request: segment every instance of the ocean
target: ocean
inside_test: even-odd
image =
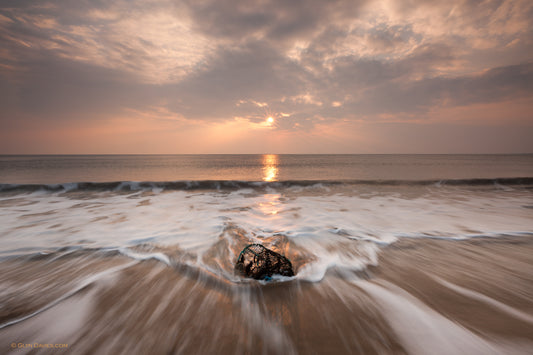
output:
[[[27,353],[33,352],[127,354],[528,354],[533,350],[533,154],[516,155],[70,155],[0,156],[0,352]],[[290,259],[296,276],[273,276],[271,280],[247,279],[233,270],[240,253],[248,244],[260,244]]]

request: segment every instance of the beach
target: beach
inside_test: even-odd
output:
[[[154,0],[106,1],[2,0],[0,12],[0,354],[220,355],[533,355],[533,0],[442,1],[413,0],[315,1]]]
[[[528,354],[533,346],[533,183],[527,172],[509,177],[500,170],[481,178],[478,174],[483,163],[478,160],[476,173],[459,157],[464,169],[455,171],[457,178],[436,178],[425,169],[412,179],[381,179],[370,171],[364,180],[351,175],[346,178],[324,177],[320,171],[309,180],[291,179],[298,171],[283,180],[283,155],[274,163],[231,168],[262,174],[260,179],[203,180],[199,178],[165,181],[103,180],[52,183],[36,176],[34,181],[4,181],[0,186],[0,233],[3,243],[0,252],[0,346],[6,353],[116,353],[327,354]],[[233,272],[239,252],[251,243],[259,243],[289,258],[295,270],[294,277],[274,276],[271,281],[247,279]],[[268,181],[273,166],[275,179]],[[419,158],[409,158],[415,167]]]
[[[319,284],[297,280],[270,284],[246,283],[234,285],[184,265],[169,267],[154,259],[132,262],[127,257],[113,253],[79,252],[2,263],[3,283],[9,283],[16,294],[3,294],[2,323],[38,312],[35,316],[2,329],[0,335],[1,346],[8,347],[11,342],[26,344],[43,343],[68,344],[69,350],[84,353],[253,353],[410,353],[461,354],[528,354],[533,343],[532,288],[533,264],[531,258],[533,247],[530,237],[479,238],[474,241],[408,240],[382,250],[377,265],[351,275],[330,272]]]

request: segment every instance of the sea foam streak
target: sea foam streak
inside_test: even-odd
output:
[[[514,178],[486,178],[452,179],[410,180],[338,180],[289,180],[268,182],[264,181],[220,180],[193,180],[171,181],[125,181],[103,182],[74,182],[55,184],[12,184],[0,183],[0,192],[12,191],[17,192],[47,191],[51,192],[86,191],[131,191],[161,189],[166,190],[235,190],[247,188],[259,189],[264,188],[286,188],[293,187],[363,185],[390,186],[433,185],[440,186],[444,185],[459,186],[478,186],[491,185],[503,188],[507,185],[533,185],[533,177],[516,177]]]
[[[281,182],[213,181],[77,183],[62,185],[0,185],[0,262],[3,272],[0,278],[0,345],[9,345],[15,335],[26,342],[36,333],[39,340],[69,343],[81,352],[128,353],[254,353],[426,353],[430,352],[526,354],[533,344],[532,308],[533,242],[533,178],[441,181],[285,181]],[[250,243],[260,243],[288,257],[296,270],[295,278],[275,278],[270,282],[243,279],[232,271],[239,252]],[[63,330],[69,319],[54,320],[66,311],[73,314],[72,328]],[[49,333],[38,330],[50,322]],[[467,311],[459,308],[467,301]]]
[[[209,268],[207,262],[222,239],[226,239],[225,250],[214,271],[229,278],[234,257],[245,244],[260,243],[276,248],[276,243],[283,243],[284,252],[293,252],[298,255],[297,267],[301,269],[298,277],[316,281],[321,280],[328,269],[359,270],[376,263],[377,249],[401,238],[430,238],[461,239],[479,236],[518,235],[531,234],[532,202],[526,179],[502,180],[483,180],[483,184],[467,182],[441,185],[408,182],[401,189],[384,183],[370,187],[360,182],[316,183],[285,183],[272,184],[249,182],[144,183],[70,184],[67,189],[30,189],[6,188],[0,201],[2,223],[0,229],[3,239],[2,256],[12,256],[67,247],[131,249],[140,245],[158,249],[156,254],[148,254],[168,264],[178,255],[187,255],[197,267]],[[142,257],[139,251],[130,250],[128,254]],[[179,188],[157,190],[153,188],[170,186]],[[507,182],[506,189],[494,184]]]

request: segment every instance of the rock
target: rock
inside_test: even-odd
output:
[[[265,247],[259,244],[250,244],[243,249],[240,254],[235,265],[235,271],[245,277],[253,278],[258,280],[269,279],[271,276],[276,274],[284,276],[294,276],[292,265],[288,258]]]

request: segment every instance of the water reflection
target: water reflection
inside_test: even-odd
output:
[[[262,159],[263,169],[262,167],[263,173],[263,181],[267,181],[268,182],[273,181],[277,181],[278,179],[278,155],[272,154],[266,154],[268,155],[263,155],[263,161]]]
[[[279,211],[280,213],[282,203],[281,203],[280,199],[281,195],[279,194],[265,194],[262,196],[266,199],[262,202],[259,202],[259,208],[262,213],[266,215],[274,215],[278,214]]]

